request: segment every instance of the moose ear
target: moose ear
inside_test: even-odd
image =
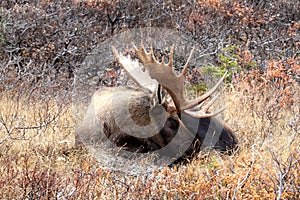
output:
[[[139,86],[140,86],[142,90],[147,91],[147,90],[154,94],[157,91],[158,83],[155,79],[152,79],[147,71],[145,73],[140,66],[140,63],[136,60],[132,60],[128,55],[127,57],[119,54],[115,48],[116,47],[112,46],[112,51],[117,61],[118,62],[119,62],[122,67],[127,73],[132,80]]]

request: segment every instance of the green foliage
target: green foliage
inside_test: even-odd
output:
[[[230,75],[235,72],[236,72],[240,71],[241,67],[238,62],[239,58],[239,56],[237,53],[238,50],[239,52],[239,48],[236,46],[229,46],[224,48],[223,49],[223,53],[220,53],[218,56],[220,63],[221,63],[219,67],[220,70],[226,72],[224,71],[228,70]]]
[[[207,90],[207,86],[208,87],[206,83],[200,83],[195,86],[196,91],[200,92],[204,92],[203,93]]]
[[[218,59],[217,66],[212,66],[210,65],[204,66],[203,71],[204,74],[211,75],[215,77],[222,77],[225,73],[227,70],[228,74],[226,80],[231,83],[231,79],[233,75],[238,73],[245,69],[248,69],[253,67],[257,64],[256,63],[250,59],[250,61],[246,60],[245,58],[241,57],[241,52],[240,48],[234,45],[232,45],[226,47],[222,49],[222,53],[219,53],[217,56]]]
[[[239,64],[239,60],[240,58],[237,52],[240,50],[239,47],[232,45],[233,46],[229,46],[222,49],[222,53],[218,54],[219,67],[215,68],[215,72],[213,74],[216,76],[220,76],[224,75],[225,72],[228,71],[228,75],[226,79],[226,80],[230,82],[231,80],[232,75],[239,72],[241,70],[241,66]]]
[[[208,85],[205,83],[197,83],[199,84],[194,84],[186,85],[186,91],[188,91],[189,95],[192,95],[196,96],[204,94],[207,90],[208,89]]]
[[[209,170],[213,170],[218,168],[219,165],[220,167],[220,162],[218,161],[216,156],[213,156],[211,159],[211,160],[210,164],[209,162],[207,166]]]

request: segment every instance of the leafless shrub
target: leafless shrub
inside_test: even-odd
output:
[[[215,198],[226,199],[234,197],[241,198],[282,198],[299,199],[300,154],[299,147],[299,118],[299,70],[299,60],[299,1],[271,0],[223,1],[214,0],[206,1],[133,1],[65,0],[61,1],[47,0],[0,0],[0,101],[1,105],[0,118],[0,195],[2,199],[56,198],[60,199],[139,198],[189,198],[210,199]],[[259,69],[256,73],[247,73],[248,81],[240,80],[233,84],[227,96],[232,102],[227,116],[235,128],[243,151],[238,155],[224,159],[214,155],[204,159],[197,159],[188,166],[173,170],[167,169],[142,177],[132,177],[110,171],[106,171],[96,164],[94,160],[82,152],[78,153],[62,146],[72,140],[66,135],[72,135],[74,131],[68,105],[74,72],[80,67],[82,61],[99,42],[112,35],[134,27],[161,26],[163,25],[185,33],[202,45],[204,53],[214,56],[221,52],[223,47],[234,45],[249,52]],[[294,77],[295,83],[279,75],[269,79],[262,75],[269,72],[269,61],[288,61],[289,57],[295,64],[295,72],[289,64],[282,70],[275,64],[276,72],[289,73]],[[114,78],[101,72],[99,77],[104,84],[113,84]],[[256,160],[252,166],[252,155],[249,149],[256,142],[255,155]],[[275,84],[282,79],[288,85]],[[237,121],[231,116],[238,117]],[[215,62],[219,62],[216,55]]]

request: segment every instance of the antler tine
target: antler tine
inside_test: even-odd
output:
[[[215,112],[211,113],[207,113],[200,111],[198,113],[191,111],[185,110],[185,114],[186,113],[192,117],[197,118],[208,118],[213,117],[224,111],[226,108],[227,107],[223,107],[223,108]]]
[[[226,107],[224,107],[221,109],[215,112],[211,113],[207,113],[209,108],[212,106],[219,96],[220,93],[219,93],[213,97],[205,106],[202,106],[204,102],[201,102],[201,105],[199,106],[200,110],[185,110],[184,112],[188,114],[193,117],[198,118],[206,118],[213,117],[224,111]]]
[[[180,76],[185,76],[188,66],[194,52],[195,47],[193,47],[193,49],[191,51],[187,61],[186,62],[184,67]]]
[[[154,63],[159,63],[155,57],[154,56],[153,49],[151,45],[149,53],[147,52],[143,43],[141,43],[141,49],[139,49],[134,45],[136,44],[132,43],[133,47],[134,50],[139,58],[143,64]]]
[[[168,65],[169,67],[173,67],[173,62],[174,50],[175,46],[173,45],[172,44],[170,51],[169,57],[169,61]]]
[[[148,89],[149,90],[153,93],[154,93],[156,89],[158,84],[156,80],[152,79],[148,73],[143,72],[139,65],[140,64],[136,61],[134,61],[129,57],[124,56],[119,54],[117,50],[116,50],[114,46],[111,46],[113,54],[118,62],[121,66],[127,73],[132,80],[138,85],[142,88]]]
[[[198,98],[194,100],[190,101],[184,106],[181,108],[184,110],[189,109],[195,106],[204,101],[208,98],[216,91],[219,86],[223,81],[227,75],[227,71],[226,71],[222,78],[219,80],[217,84],[215,84],[215,86],[209,90],[209,91]]]
[[[165,64],[167,63],[157,61],[157,60],[153,54],[153,50],[151,47],[149,54],[142,45],[140,49],[138,49],[133,43],[133,47],[136,53],[136,54],[144,66],[147,71],[148,69],[150,76],[154,79],[156,79],[159,83],[161,85],[165,88],[172,98],[176,107],[177,112],[181,112],[181,105],[185,105],[185,100],[183,94],[184,78],[186,77],[182,76],[177,76],[173,69],[173,52],[174,47],[172,47],[170,52],[169,63]]]

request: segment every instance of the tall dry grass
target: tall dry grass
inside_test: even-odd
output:
[[[8,95],[1,96],[0,127],[0,199],[150,199],[246,199],[295,199],[299,198],[300,181],[299,116],[299,83],[291,84],[284,86],[280,83],[259,81],[261,77],[253,78],[248,74],[239,79],[237,84],[230,85],[225,94],[227,109],[225,113],[225,118],[236,131],[239,142],[239,151],[230,156],[213,152],[201,154],[195,159],[186,165],[163,169],[152,173],[136,176],[105,169],[86,151],[74,148],[74,130],[75,124],[72,118],[72,109],[70,104],[63,104],[56,100],[29,100],[25,96],[19,97]]]

